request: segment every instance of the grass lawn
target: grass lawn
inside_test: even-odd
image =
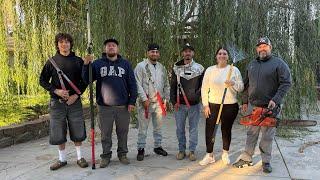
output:
[[[19,124],[28,121],[36,119],[41,115],[43,115],[49,113],[48,108],[49,101],[50,97],[49,94],[40,94],[36,96],[17,96],[11,97],[8,99],[0,98],[0,127],[16,124]],[[83,107],[89,107],[89,99],[87,93],[86,93],[82,95],[82,99]]]
[[[43,94],[42,95],[34,96],[16,96],[9,99],[0,99],[0,127],[14,124],[18,124],[26,121],[36,119],[40,115],[48,113],[48,109],[49,95]]]

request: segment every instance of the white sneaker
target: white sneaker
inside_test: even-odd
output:
[[[207,153],[204,157],[199,163],[201,166],[204,166],[215,162],[215,157],[214,159],[213,153]]]
[[[227,151],[223,151],[222,156],[222,160],[225,165],[231,164],[230,163],[229,155]]]

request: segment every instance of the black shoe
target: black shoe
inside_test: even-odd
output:
[[[159,155],[166,156],[169,154],[161,147],[157,147],[159,148],[154,148],[154,152]]]
[[[144,148],[139,148],[141,149],[138,149],[137,159],[138,161],[142,161],[144,159],[144,155],[145,153]]]
[[[270,164],[271,163],[262,163],[263,172],[266,173],[271,173],[272,172],[272,168]]]
[[[253,166],[253,165],[252,161],[245,161],[241,159],[232,165],[235,167],[240,168],[242,168],[248,166]]]

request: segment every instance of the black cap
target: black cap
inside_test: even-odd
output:
[[[105,45],[110,42],[112,42],[118,45],[119,45],[119,42],[114,38],[110,38],[104,41],[104,45]]]
[[[150,44],[149,43],[147,51],[154,50],[160,50],[160,48],[158,44],[154,43]]]
[[[271,42],[269,38],[267,37],[262,37],[258,39],[256,46],[258,46],[262,44],[266,44],[270,46],[271,46]]]
[[[188,49],[192,50],[193,52],[194,50],[194,48],[188,43],[184,45],[182,49],[182,51],[184,51]]]

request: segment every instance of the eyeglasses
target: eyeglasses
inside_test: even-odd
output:
[[[227,55],[227,53],[218,53],[218,55]]]

